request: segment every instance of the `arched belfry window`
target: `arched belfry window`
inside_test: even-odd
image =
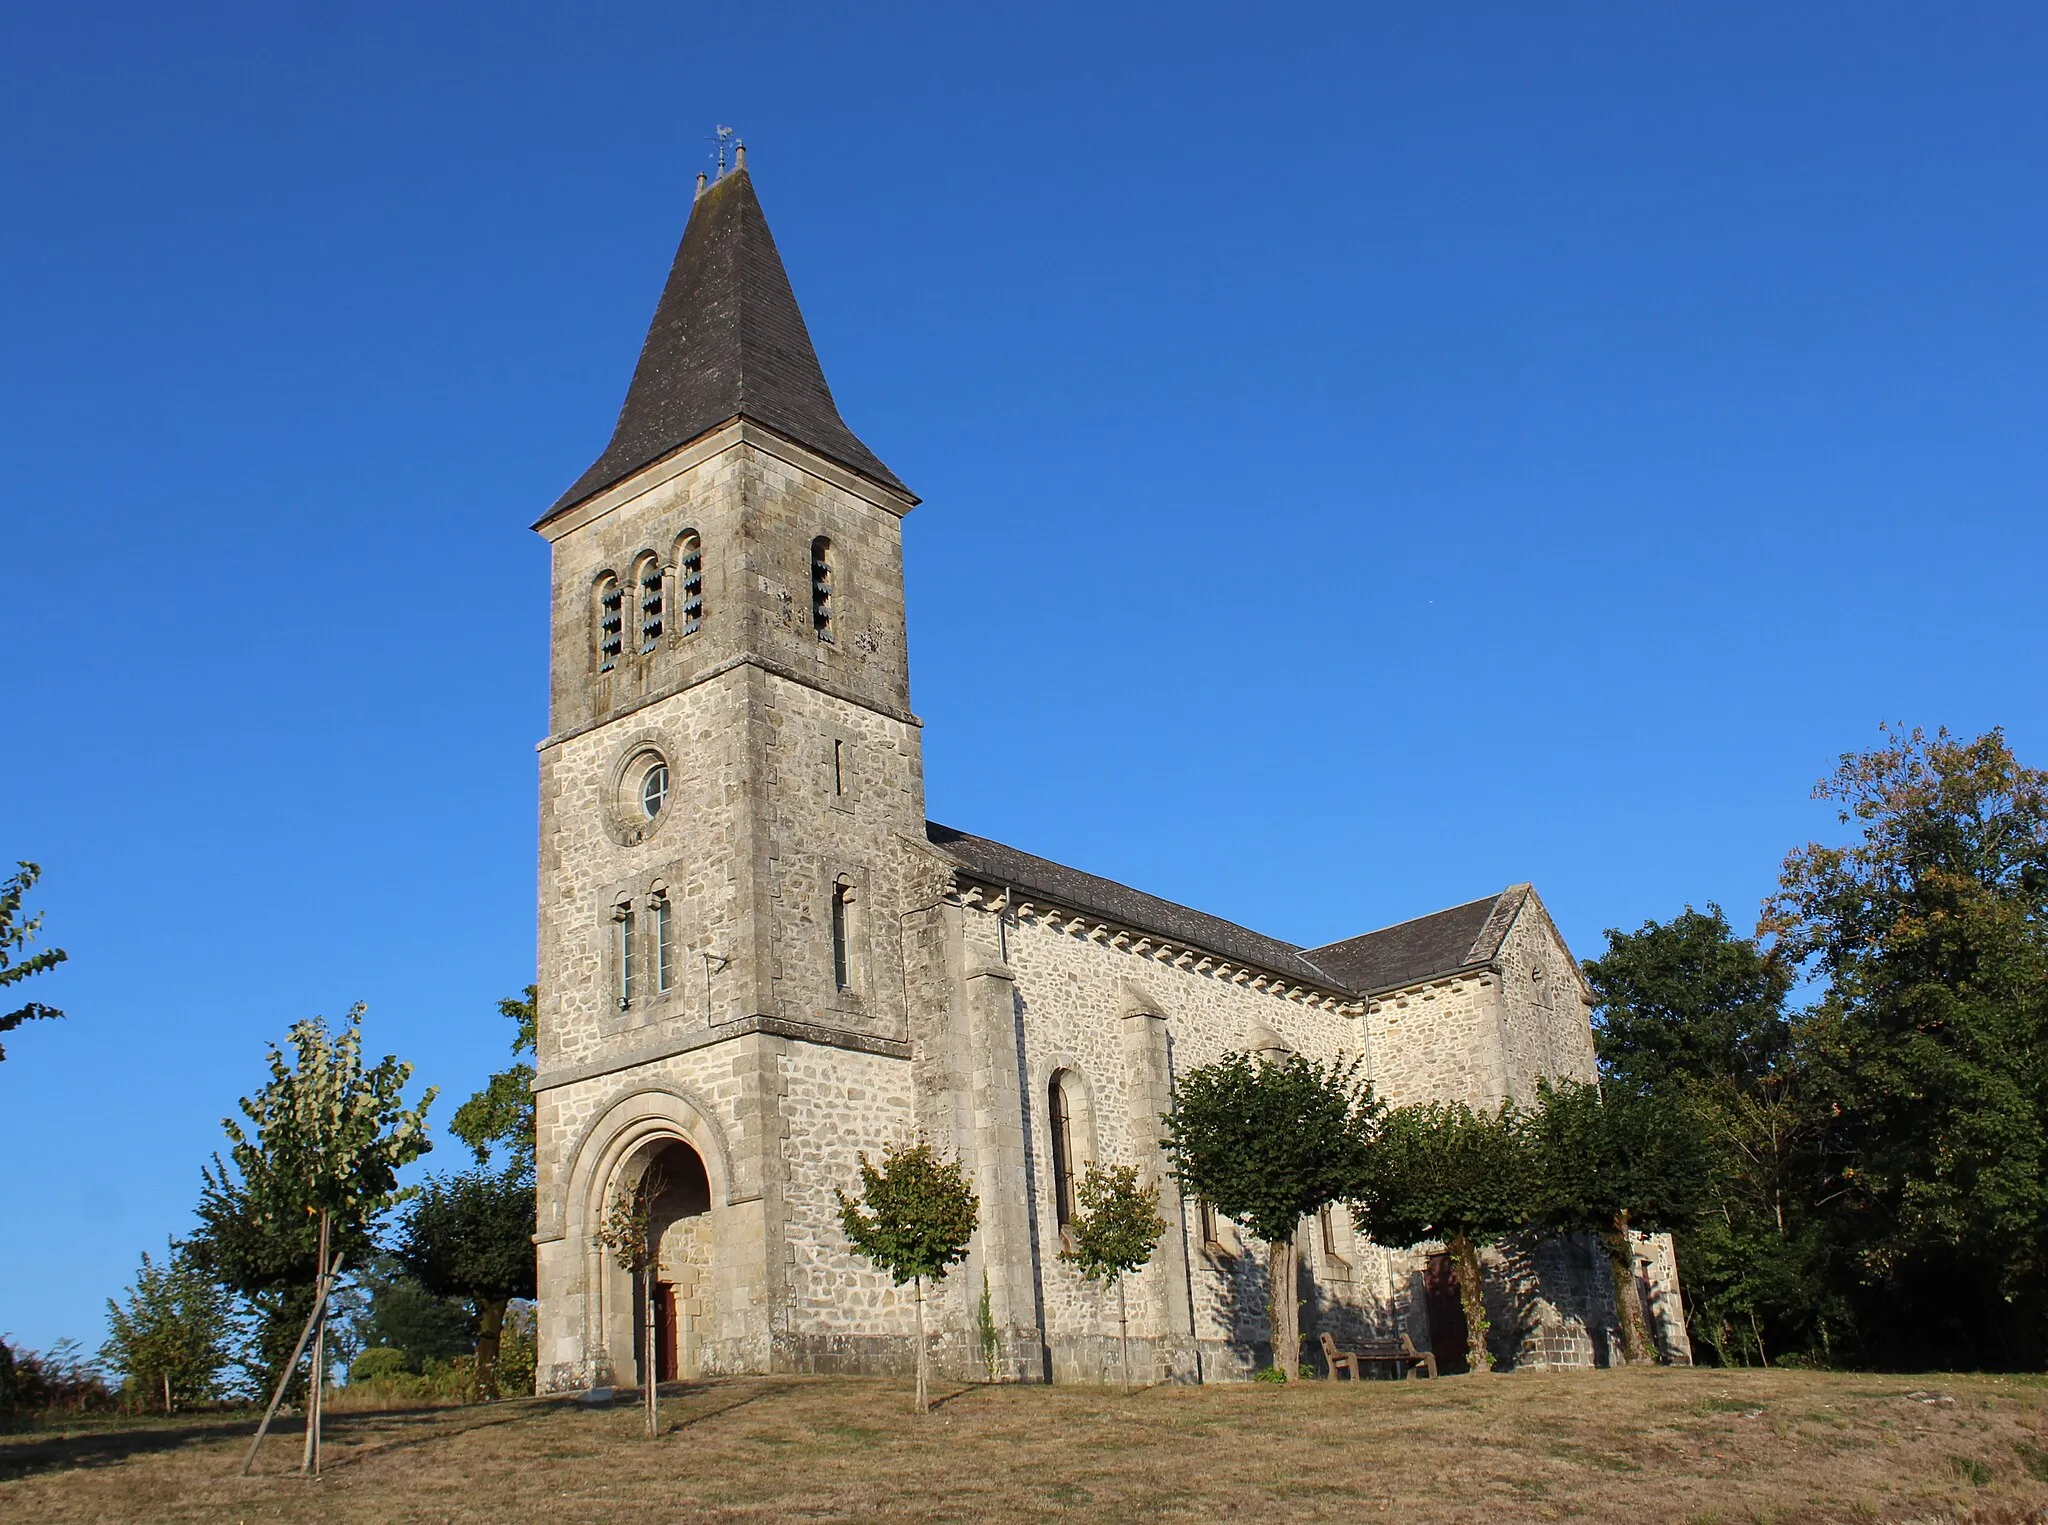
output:
[[[610,672],[617,664],[623,650],[623,592],[614,573],[606,572],[599,577],[595,585],[593,598],[594,640],[598,672]]]
[[[657,558],[649,552],[636,562],[634,576],[638,613],[638,653],[643,656],[653,653],[658,647],[664,626],[664,587],[663,570]]]
[[[693,530],[686,530],[678,537],[675,548],[676,606],[674,613],[679,636],[686,637],[693,634],[701,627],[705,614],[703,583],[703,550],[699,534]]]
[[[1063,1069],[1053,1073],[1048,1086],[1048,1115],[1050,1130],[1053,1197],[1057,1228],[1064,1236],[1075,1214],[1075,1104],[1076,1081],[1071,1072]]]
[[[811,549],[812,605],[813,628],[819,639],[828,642],[834,639],[833,627],[834,563],[833,547],[827,537],[820,536],[813,541]]]

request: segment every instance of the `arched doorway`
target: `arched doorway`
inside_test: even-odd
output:
[[[677,1138],[652,1139],[624,1159],[615,1177],[615,1191],[637,1191],[651,1185],[653,1192],[648,1229],[656,1251],[652,1267],[652,1321],[646,1289],[629,1273],[610,1261],[613,1349],[632,1351],[633,1381],[674,1381],[698,1374],[698,1331],[710,1310],[712,1237],[710,1184],[704,1161],[694,1148]]]

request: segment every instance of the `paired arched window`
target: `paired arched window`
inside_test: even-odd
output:
[[[833,627],[834,559],[832,546],[828,537],[820,536],[811,543],[812,621],[814,631],[820,640],[828,642],[834,640]]]
[[[612,913],[612,956],[615,1002],[621,1012],[652,996],[665,995],[676,987],[677,957],[673,907],[666,888],[657,888],[640,907],[629,896],[616,901]]]
[[[646,553],[635,562],[634,581],[638,603],[638,651],[643,657],[657,650],[664,628],[664,580],[662,567],[654,555]]]
[[[623,650],[623,594],[615,574],[607,572],[599,577],[593,590],[593,607],[596,663],[598,672],[609,672],[616,667]]]
[[[675,567],[677,584],[675,617],[678,621],[679,634],[684,637],[694,634],[701,626],[704,617],[703,558],[701,539],[695,530],[686,530],[678,538],[675,548]]]

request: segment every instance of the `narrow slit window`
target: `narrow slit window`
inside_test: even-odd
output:
[[[666,892],[655,895],[651,907],[654,943],[654,970],[657,992],[665,994],[674,986],[674,956],[671,903]]]
[[[664,627],[664,581],[662,568],[657,560],[650,555],[640,563],[636,577],[639,605],[639,653],[644,656],[652,653],[657,649]]]
[[[834,793],[836,797],[843,797],[845,793],[845,774],[844,741],[835,738],[832,744],[832,773]]]
[[[849,952],[849,930],[851,886],[842,881],[833,886],[831,904],[831,939],[835,988],[843,993],[852,989],[852,973]]]
[[[1216,1214],[1213,1205],[1206,1200],[1198,1200],[1198,1229],[1201,1242],[1204,1247],[1214,1246],[1220,1243]]]
[[[1048,1114],[1050,1125],[1053,1192],[1057,1228],[1065,1234],[1075,1214],[1073,1169],[1072,1120],[1067,1071],[1054,1072],[1048,1090]]]
[[[812,617],[814,630],[820,640],[829,642],[833,640],[833,552],[829,538],[819,537],[813,541],[811,550],[812,574]]]
[[[1332,1208],[1326,1204],[1318,1212],[1321,1248],[1324,1255],[1333,1259],[1340,1258],[1337,1240],[1337,1232]]]
[[[611,672],[615,667],[623,651],[623,592],[615,576],[606,572],[596,584],[596,638],[598,672]]]
[[[616,906],[614,913],[614,931],[617,1003],[620,1010],[630,1009],[637,995],[639,951],[636,914],[630,902]]]
[[[676,615],[680,635],[686,637],[695,633],[701,627],[704,616],[703,573],[703,556],[701,540],[697,532],[691,529],[678,538],[676,550],[677,596],[678,604]]]

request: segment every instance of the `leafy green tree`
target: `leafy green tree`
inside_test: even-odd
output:
[[[1162,1141],[1182,1186],[1269,1244],[1269,1301],[1275,1369],[1290,1378],[1298,1372],[1300,1344],[1296,1236],[1302,1219],[1334,1203],[1354,1199],[1364,1191],[1381,1107],[1362,1075],[1363,1059],[1320,1063],[1292,1054],[1270,1062],[1238,1053],[1192,1070],[1179,1082]]]
[[[395,1357],[401,1370],[416,1377],[432,1366],[443,1366],[473,1351],[476,1335],[473,1315],[465,1300],[431,1293],[406,1271],[395,1255],[381,1250],[372,1253],[336,1298],[338,1321],[345,1325],[347,1334],[336,1343],[345,1348],[352,1379],[354,1362],[370,1350],[383,1350]]]
[[[194,1260],[249,1302],[258,1319],[252,1364],[265,1385],[276,1380],[314,1303],[319,1220],[325,1212],[331,1220],[331,1248],[358,1265],[372,1249],[384,1213],[411,1194],[398,1188],[398,1172],[431,1147],[425,1132],[426,1111],[437,1092],[429,1087],[416,1107],[406,1107],[402,1093],[412,1068],[392,1055],[366,1069],[362,1056],[362,1004],[352,1007],[337,1032],[318,1016],[292,1025],[290,1059],[274,1044],[269,1049],[270,1082],[239,1105],[248,1127],[224,1119],[233,1168],[216,1155],[206,1171],[198,1215],[202,1228],[190,1245]]]
[[[536,1265],[532,1237],[535,1225],[534,1179],[529,1169],[517,1164],[502,1172],[478,1171],[430,1179],[406,1207],[396,1255],[413,1278],[431,1294],[464,1298],[471,1305],[476,1333],[474,1373],[477,1395],[486,1400],[498,1397],[496,1366],[507,1307],[511,1300],[535,1297]]]
[[[167,1414],[179,1403],[206,1402],[222,1395],[224,1374],[232,1363],[235,1323],[231,1299],[192,1258],[186,1246],[173,1239],[163,1263],[154,1262],[145,1251],[135,1282],[127,1289],[127,1304],[108,1300],[109,1337],[100,1354],[106,1368],[121,1375],[128,1400],[141,1407],[161,1401]]]
[[[1793,976],[1786,963],[1763,952],[1754,941],[1735,935],[1719,905],[1709,903],[1705,913],[1689,907],[1666,923],[1645,922],[1634,934],[1608,928],[1606,954],[1582,966],[1598,1001],[1595,1036],[1602,1071],[1608,1080],[1637,1091],[1658,1092],[1677,1084],[1750,1083],[1772,1075],[1787,1053],[1793,1028],[1785,1006]]]
[[[943,1280],[949,1266],[963,1259],[978,1224],[978,1200],[958,1161],[939,1156],[929,1143],[921,1139],[912,1144],[887,1146],[878,1165],[863,1152],[858,1158],[862,1192],[855,1198],[835,1187],[843,1230],[855,1252],[892,1276],[895,1285],[914,1284],[915,1293],[917,1377],[916,1404],[919,1413],[929,1410],[929,1361],[924,1314],[925,1282]]]
[[[1607,952],[1583,966],[1597,997],[1596,1040],[1607,1085],[1692,1107],[1707,1130],[1714,1155],[1709,1206],[1692,1229],[1676,1241],[1694,1344],[1727,1364],[1769,1363],[1774,1354],[1828,1355],[1846,1315],[1830,1280],[1830,1240],[1817,1205],[1827,1198],[1822,1165],[1835,1124],[1835,1110],[1815,1085],[1803,1029],[1786,1009],[1793,976],[1789,965],[1733,931],[1720,907],[1711,905],[1629,933],[1609,928]]]
[[[1788,855],[1760,928],[1778,956],[1826,985],[1801,1025],[1810,1075],[1835,1118],[1821,1187],[1845,1291],[1854,1304],[1863,1358],[1887,1363],[2039,1365],[2048,1321],[2048,774],[2021,765],[1998,729],[1968,741],[1893,727],[1879,749],[1851,755],[1815,791],[1857,835],[1845,845],[1811,844]]]
[[[1157,1183],[1141,1184],[1138,1167],[1131,1165],[1106,1167],[1090,1162],[1075,1189],[1077,1211],[1069,1225],[1072,1244],[1061,1252],[1060,1259],[1074,1264],[1084,1280],[1113,1287],[1118,1297],[1123,1384],[1127,1392],[1131,1386],[1126,1279],[1148,1263],[1168,1225],[1158,1212],[1159,1194]]]
[[[1637,1285],[1632,1232],[1682,1232],[1697,1222],[1707,1203],[1714,1161],[1708,1137],[1695,1110],[1679,1099],[1650,1097],[1617,1087],[1609,1093],[1587,1082],[1539,1082],[1539,1106],[1527,1123],[1535,1148],[1534,1224],[1555,1232],[1585,1232],[1597,1236],[1609,1255],[1624,1360],[1632,1365],[1654,1359]]]
[[[536,1073],[532,1063],[523,1060],[492,1075],[484,1088],[471,1096],[455,1111],[449,1130],[472,1149],[480,1166],[488,1164],[492,1146],[506,1147],[514,1162],[531,1172],[535,1157],[535,1100],[531,1085]],[[500,1014],[515,1023],[516,1031],[511,1047],[514,1056],[535,1054],[537,1038],[537,986],[529,984],[520,997],[502,999],[497,1003]]]
[[[1477,1112],[1462,1103],[1434,1103],[1392,1109],[1382,1118],[1363,1197],[1356,1205],[1361,1227],[1378,1243],[1399,1247],[1432,1240],[1444,1243],[1456,1266],[1468,1337],[1467,1368],[1475,1373],[1491,1369],[1478,1248],[1524,1228],[1535,1214],[1536,1153],[1519,1116],[1509,1103],[1493,1113]]]
[[[50,949],[28,954],[42,923],[41,914],[21,919],[23,899],[40,877],[40,868],[32,862],[20,861],[15,874],[0,885],[0,991],[65,962],[69,956],[61,949]],[[11,1031],[30,1020],[56,1018],[64,1015],[59,1009],[31,1000],[12,1011],[0,1014],[0,1034]],[[5,1060],[5,1048],[0,1046],[0,1062]]]

